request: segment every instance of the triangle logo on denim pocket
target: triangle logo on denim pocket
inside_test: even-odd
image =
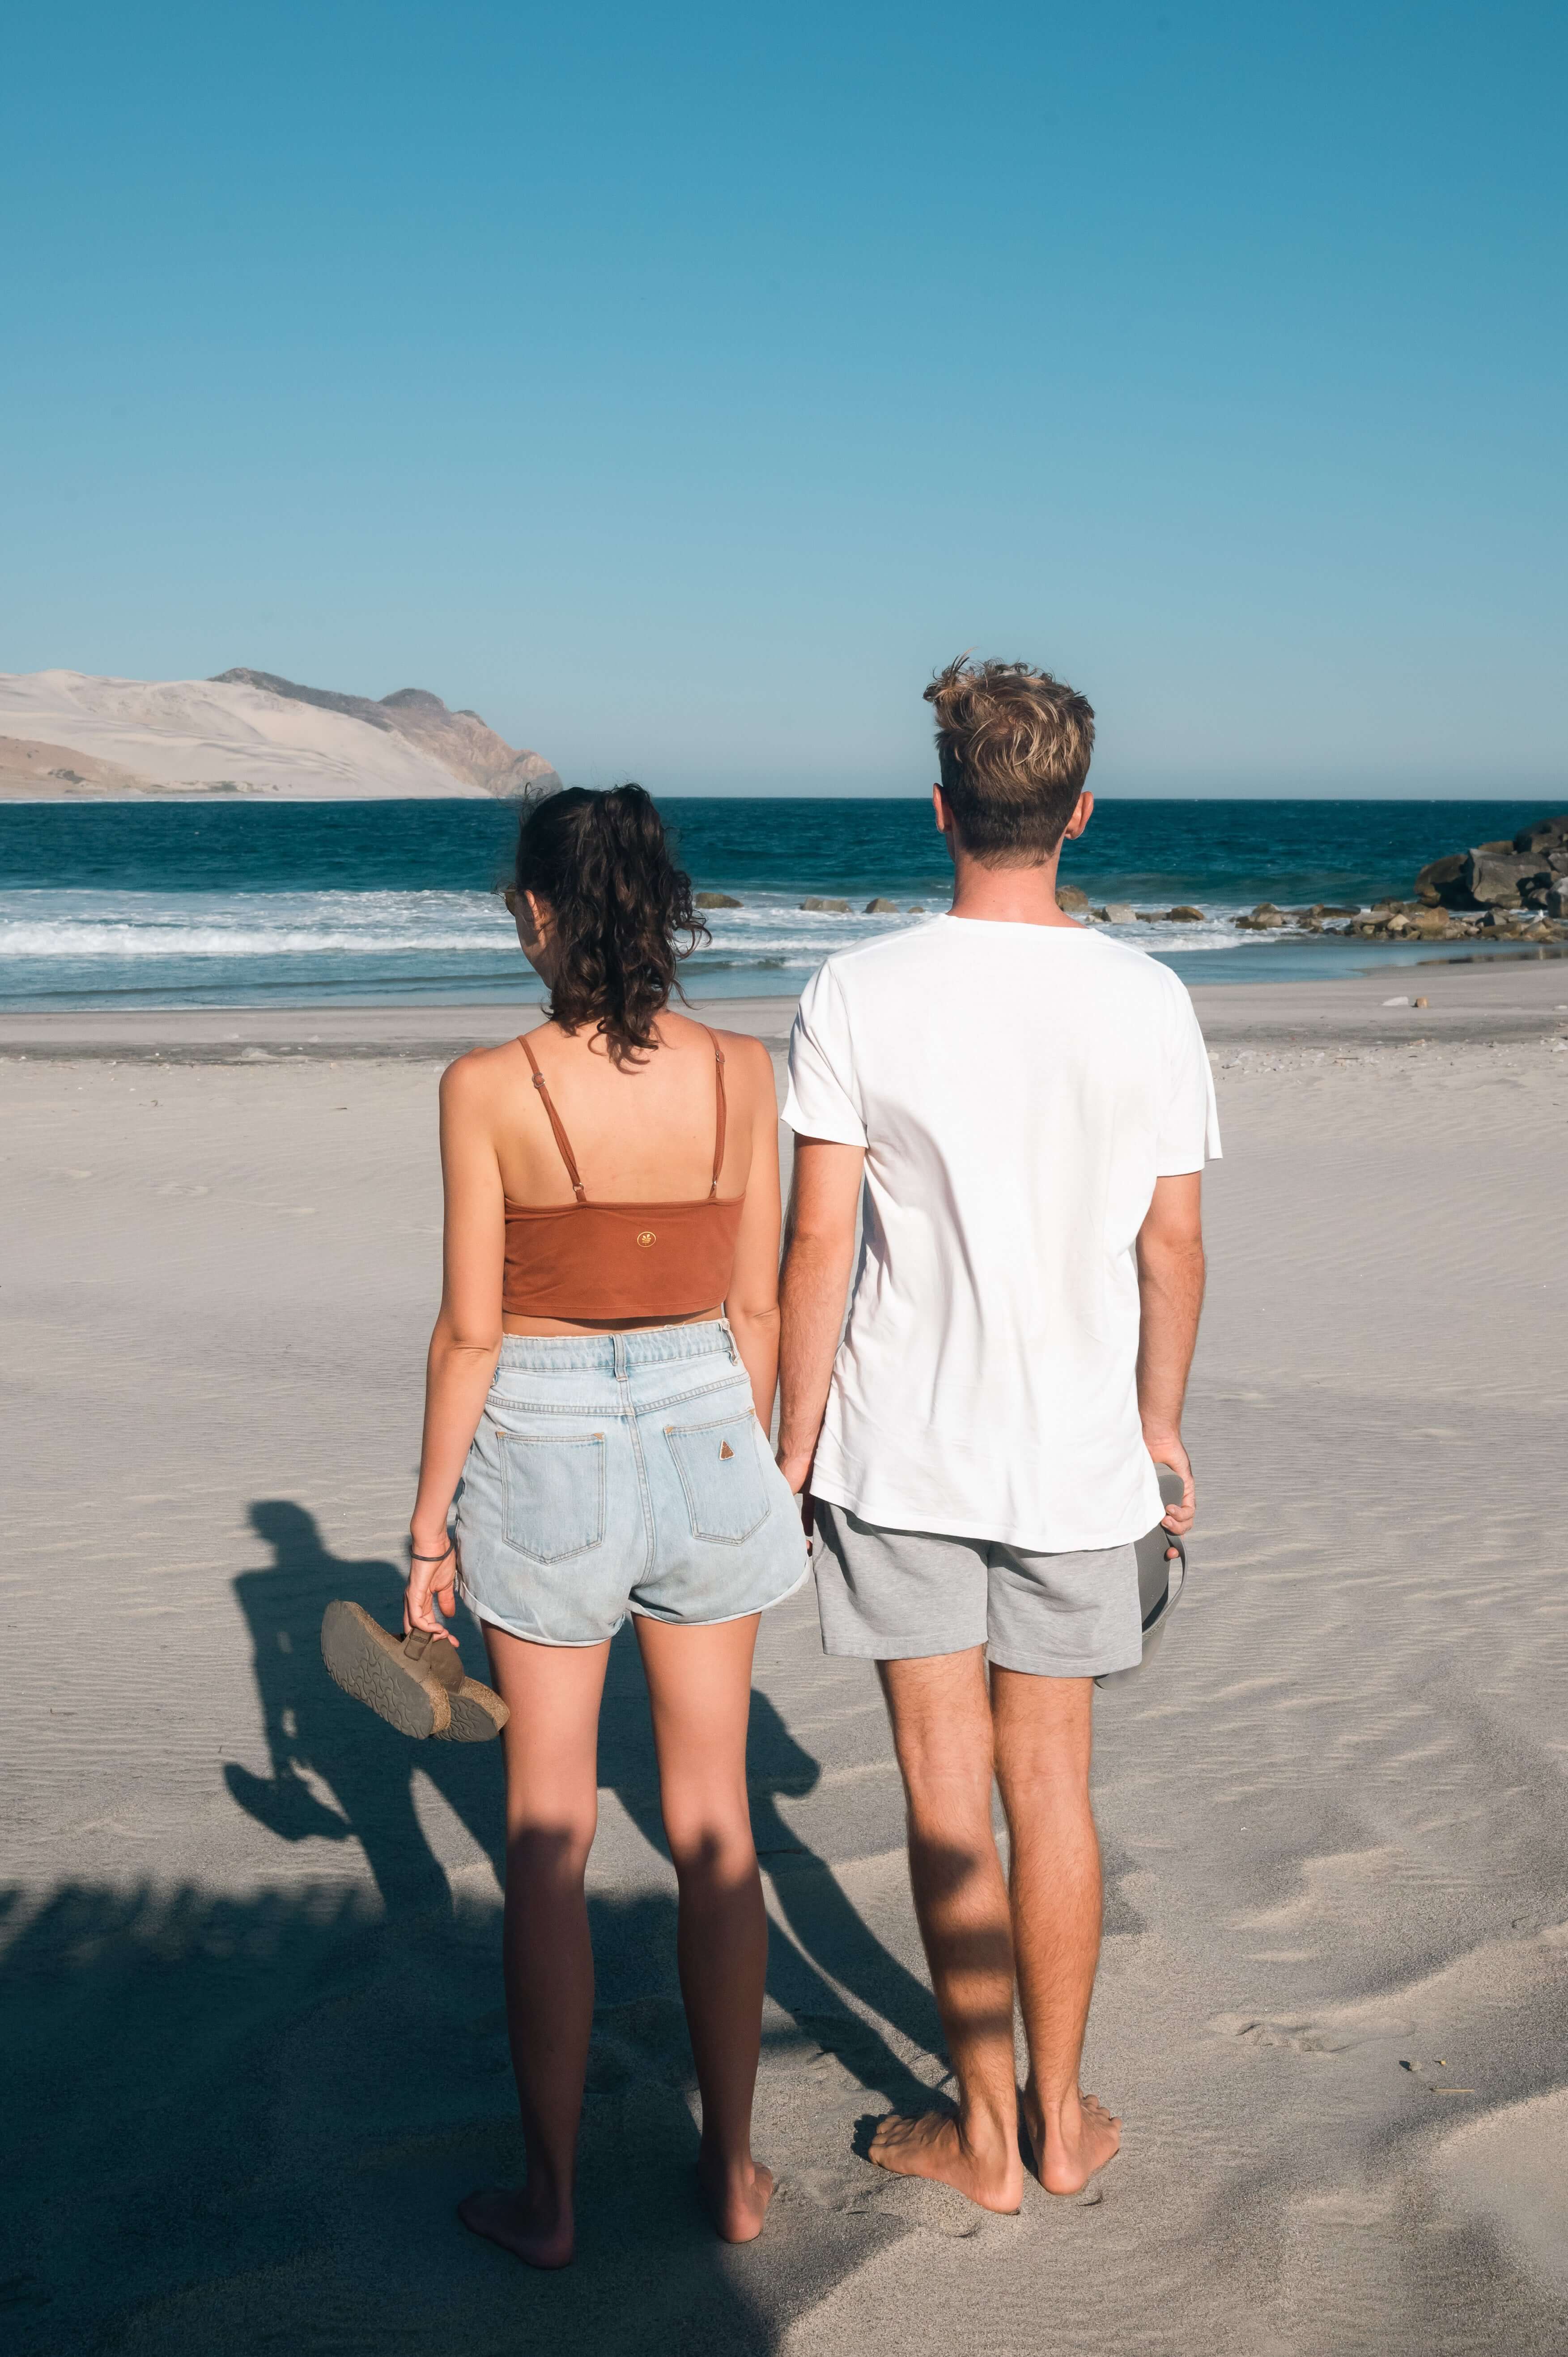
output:
[[[727,1459],[733,1458],[734,1452],[728,1442],[725,1441],[721,1447],[720,1454],[721,1459]]]

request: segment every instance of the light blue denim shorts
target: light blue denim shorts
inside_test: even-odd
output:
[[[726,1321],[709,1321],[607,1336],[504,1337],[491,1390],[464,1470],[456,1517],[460,1590],[479,1620],[537,1643],[582,1647],[611,1638],[629,1612],[680,1625],[706,1625],[740,1618],[777,1603],[802,1585],[810,1568],[799,1506],[777,1468],[754,1411],[750,1385]]]

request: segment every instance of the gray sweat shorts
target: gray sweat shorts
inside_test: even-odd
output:
[[[1132,1543],[1101,1550],[1056,1554],[1030,1552],[996,1541],[885,1528],[864,1521],[842,1505],[814,1502],[816,1585],[823,1645],[828,1655],[895,1660],[936,1656],[985,1645],[992,1664],[1015,1671],[1062,1677],[1095,1677],[1135,1665],[1142,1660],[1142,1620],[1135,1551]]]

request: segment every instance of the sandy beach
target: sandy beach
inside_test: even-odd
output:
[[[1089,2197],[995,2219],[864,2161],[865,2119],[943,2084],[939,2032],[907,1893],[898,1781],[871,1670],[822,1658],[809,1592],[764,1621],[751,1736],[755,1820],[774,1930],[756,2142],[782,2188],[761,2244],[731,2251],[710,2237],[690,2181],[696,2136],[646,1707],[634,1647],[618,1640],[602,1729],[600,1829],[589,1881],[600,1974],[576,2266],[537,2277],[457,2225],[456,2199],[521,2170],[499,1971],[499,1760],[492,1749],[411,1745],[337,1693],[316,1647],[322,1607],[343,1595],[394,1617],[439,1262],[434,1082],[447,1056],[510,1028],[500,1006],[0,1016],[5,1450],[3,1992],[8,2095],[0,2303],[16,2352],[926,2352],[1555,2357],[1568,2343],[1568,1521],[1562,1405],[1568,1371],[1568,961],[1417,966],[1356,981],[1199,990],[1226,1137],[1207,1192],[1212,1276],[1187,1424],[1201,1493],[1187,1599],[1156,1666],[1099,1704],[1096,1794],[1107,1867],[1106,1942],[1085,2082],[1125,2116],[1124,2151]],[[792,1006],[777,999],[713,1008],[782,1050]]]

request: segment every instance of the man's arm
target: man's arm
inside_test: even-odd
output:
[[[865,1147],[803,1136],[797,1139],[781,1286],[779,1464],[792,1490],[799,1494],[807,1485],[828,1394],[851,1271],[865,1156]]]
[[[1165,1527],[1179,1537],[1191,1529],[1196,1511],[1196,1494],[1190,1463],[1180,1436],[1181,1415],[1204,1293],[1205,1260],[1201,1230],[1201,1174],[1195,1172],[1156,1178],[1152,1203],[1136,1239],[1141,1314],[1136,1387],[1144,1442],[1152,1458],[1182,1475],[1183,1501],[1164,1515]]]

